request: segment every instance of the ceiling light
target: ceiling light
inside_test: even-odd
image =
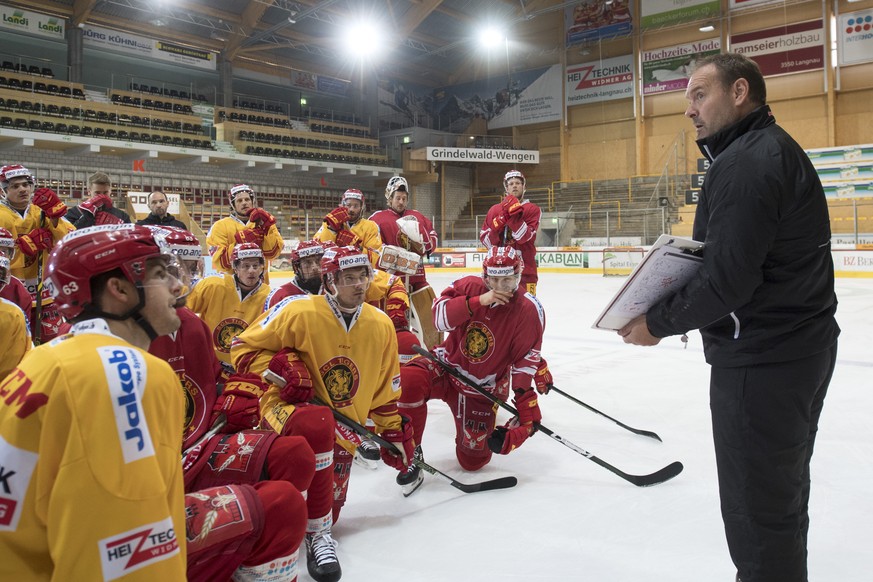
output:
[[[700,32],[711,32],[715,30],[715,25],[712,23],[707,23],[699,27]]]
[[[486,48],[492,48],[500,45],[506,42],[506,38],[504,34],[495,27],[489,27],[480,31],[478,37],[480,45]]]

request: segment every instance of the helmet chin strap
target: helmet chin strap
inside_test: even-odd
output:
[[[151,324],[146,320],[141,311],[145,304],[145,292],[141,285],[136,284],[139,301],[133,308],[122,314],[113,314],[97,309],[92,308],[87,310],[88,313],[105,319],[121,321],[132,318],[137,325],[146,333],[150,341],[153,341],[159,336]]]

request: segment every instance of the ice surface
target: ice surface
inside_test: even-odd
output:
[[[510,490],[465,494],[427,474],[423,486],[409,498],[402,498],[393,470],[384,465],[373,471],[354,466],[347,503],[334,529],[345,582],[560,581],[634,582],[644,580],[667,580],[671,582],[733,582],[735,572],[728,555],[718,508],[717,486],[708,407],[708,366],[704,361],[699,333],[692,332],[687,349],[674,337],[653,348],[626,346],[615,333],[590,329],[591,324],[624,280],[597,276],[542,273],[537,291],[548,315],[543,349],[558,387],[630,426],[658,432],[664,443],[632,434],[555,393],[540,397],[543,425],[628,473],[649,473],[679,459],[686,470],[672,481],[649,488],[637,488],[541,433],[508,456],[497,456],[481,471],[471,474],[459,468],[454,456],[454,428],[448,407],[441,401],[432,402],[423,444],[426,461],[460,481],[471,482],[508,475],[518,476],[519,484]],[[873,501],[873,443],[871,421],[873,414],[873,279],[838,279],[839,319],[842,330],[838,363],[825,406],[813,460],[809,558],[810,580],[818,582],[859,582],[873,579]],[[437,293],[458,274],[441,272],[428,275]],[[303,565],[300,580],[309,580]]]

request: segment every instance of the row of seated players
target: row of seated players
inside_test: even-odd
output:
[[[30,114],[43,115],[86,121],[127,125],[188,133],[202,134],[202,125],[198,123],[192,123],[147,116],[130,115],[123,113],[100,111],[87,108],[64,106],[7,98],[0,97],[0,109]]]
[[[281,148],[275,148],[256,146],[247,146],[244,152],[248,155],[255,155],[273,157],[280,157],[294,159],[307,159],[356,164],[363,164],[388,165],[388,160],[384,158],[365,158],[358,156],[349,156],[327,152],[298,151]]]
[[[168,89],[142,83],[130,83],[128,88],[132,91],[156,95],[161,95],[172,98],[186,100],[194,100],[202,102],[208,101],[203,94],[198,94],[190,93],[184,90]]]
[[[182,104],[148,98],[142,99],[138,97],[126,95],[121,95],[117,93],[111,93],[111,102],[117,105],[146,108],[188,115],[193,114],[192,106],[186,104]]]
[[[51,68],[47,67],[41,67],[35,64],[13,63],[12,61],[4,60],[2,64],[2,68],[4,71],[17,72],[30,75],[50,78],[54,78],[54,74]]]
[[[237,135],[240,140],[279,145],[318,148],[336,150],[353,151],[368,154],[376,153],[375,148],[372,144],[359,144],[346,142],[316,139],[293,136],[250,131],[240,130]]]
[[[0,75],[0,87],[28,92],[33,92],[85,100],[83,89],[76,87],[71,88],[67,86],[39,81],[23,80],[13,77],[8,78],[4,76]]]
[[[110,128],[83,126],[59,122],[43,121],[34,119],[16,118],[4,116],[0,118],[0,126],[16,129],[92,137],[168,145],[178,147],[185,147],[201,149],[213,149],[211,141],[186,138],[179,136],[160,135],[134,131],[118,130]]]

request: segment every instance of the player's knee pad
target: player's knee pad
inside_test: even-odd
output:
[[[485,450],[473,450],[458,446],[456,449],[456,456],[459,463],[462,468],[468,471],[477,471],[490,462],[493,453],[486,447]]]
[[[315,455],[311,447],[303,437],[297,436],[281,436],[274,440],[268,452],[265,474],[266,479],[287,481],[293,485],[297,490],[302,492],[308,490],[315,473]]]
[[[351,468],[353,463],[353,455],[337,444],[334,451],[334,483],[333,488],[334,492],[333,509],[333,522],[336,523],[341,510],[346,500],[347,496]]]
[[[262,564],[268,560],[288,555],[299,547],[306,532],[307,518],[307,509],[306,502],[299,490],[286,481],[263,481],[254,485],[254,487],[263,507],[264,514],[270,518],[265,519],[258,553],[245,560],[244,565]]]
[[[324,406],[298,406],[294,411],[291,417],[284,427],[284,434],[295,436],[303,436],[317,456],[321,453],[332,451],[334,443],[334,427],[335,423],[330,409]]]
[[[400,376],[402,389],[399,404],[406,408],[411,408],[424,405],[429,397],[430,393],[431,379],[429,368],[418,365],[418,360],[423,358],[417,358],[410,363],[400,367]]]

